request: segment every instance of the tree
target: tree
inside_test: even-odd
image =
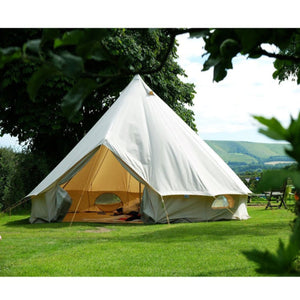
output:
[[[184,121],[196,131],[193,113],[187,106],[193,105],[194,85],[181,82],[178,75],[185,76],[184,70],[175,62],[176,54],[176,46],[175,39],[169,34],[168,30],[128,29],[77,29],[73,30],[47,29],[32,29],[12,30],[2,29],[0,36],[0,101],[0,120],[1,134],[8,133],[18,138],[20,142],[29,141],[29,148],[34,152],[45,153],[48,158],[49,164],[53,167],[84,135],[107,110],[114,102],[123,88],[129,83],[134,74],[141,73],[144,79],[167,104],[176,111]]]

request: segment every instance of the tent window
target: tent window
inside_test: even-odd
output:
[[[220,195],[216,197],[211,206],[212,209],[217,209],[232,208],[234,205],[234,200],[232,196],[228,195]]]
[[[211,208],[212,207],[214,209],[220,209],[227,208],[229,207],[229,203],[227,198],[225,196],[221,195],[222,196],[217,196],[212,204]]]
[[[121,203],[121,199],[116,195],[112,193],[105,193],[103,194],[102,194],[96,198],[95,203],[97,205],[109,205],[114,204]]]

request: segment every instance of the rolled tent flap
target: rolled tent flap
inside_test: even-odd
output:
[[[50,222],[61,221],[67,212],[72,202],[70,195],[62,188],[61,188],[60,184],[66,183],[69,180],[84,167],[95,154],[96,149],[84,157],[64,174],[61,178],[58,179],[51,185],[48,188],[37,195],[27,196],[25,197],[31,197],[32,205],[31,212],[31,216],[29,220],[30,223],[43,222]]]
[[[64,190],[58,185],[54,185],[53,187],[44,193],[32,198],[32,206],[31,215],[30,220],[29,218],[30,223],[43,222],[52,222],[61,221],[69,209],[71,204],[72,200],[68,193]]]

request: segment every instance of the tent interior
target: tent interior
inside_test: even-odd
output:
[[[101,146],[84,167],[78,172],[68,181],[60,186],[67,191],[72,200],[71,206],[62,222],[101,222],[132,221],[139,222],[139,215],[141,201],[144,188],[144,184],[140,182],[126,170],[111,151],[103,145]]]

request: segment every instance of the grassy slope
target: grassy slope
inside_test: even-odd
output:
[[[248,164],[253,163],[259,163],[259,160],[266,161],[271,157],[278,156],[286,156],[284,149],[285,145],[281,144],[271,143],[270,144],[266,143],[241,142],[241,141],[206,141],[210,147],[211,147],[227,162],[244,162]]]
[[[3,238],[0,242],[0,276],[257,276],[255,263],[248,261],[240,251],[255,248],[262,250],[269,249],[274,251],[277,247],[279,237],[286,241],[290,232],[289,221],[294,217],[288,210],[266,210],[262,207],[249,207],[249,213],[252,218],[246,221],[230,221],[208,222],[189,224],[156,225],[129,225],[75,224],[71,227],[65,223],[43,224],[28,224],[28,216],[21,215],[11,216],[0,216],[0,234]],[[111,232],[88,232],[99,228],[111,229]]]

